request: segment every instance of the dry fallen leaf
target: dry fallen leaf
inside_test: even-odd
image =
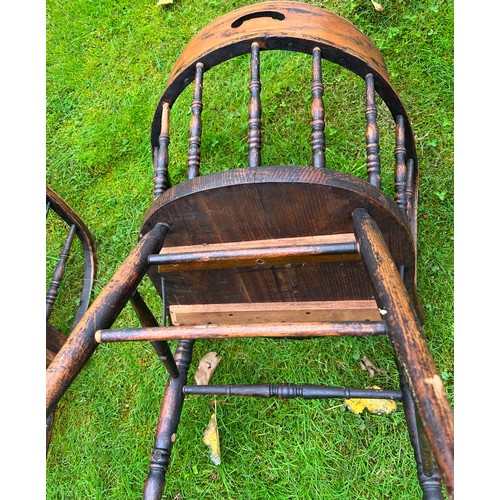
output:
[[[156,5],[156,6],[172,4],[173,2],[173,0],[159,0],[157,4]]]
[[[203,442],[209,447],[210,451],[210,458],[215,465],[220,465],[221,461],[220,456],[220,445],[218,428],[217,423],[216,414],[214,413],[211,417],[207,428],[204,433]]]
[[[395,401],[386,399],[369,399],[353,398],[351,399],[346,399],[344,403],[348,409],[352,412],[356,414],[361,414],[365,408],[370,412],[376,414],[390,414],[395,410],[397,406]],[[372,386],[371,389],[376,389],[380,390],[380,387],[376,386]]]
[[[386,374],[388,373],[384,370],[377,367],[365,356],[364,356],[360,363],[362,369],[368,371],[369,373],[370,378],[374,378],[372,377],[377,373],[382,374]]]
[[[382,6],[378,3],[372,0],[371,1],[374,7],[377,12],[382,12],[384,10]]]
[[[203,356],[200,360],[197,370],[195,374],[195,380],[197,385],[207,385],[212,375],[222,358],[215,352],[210,352]]]

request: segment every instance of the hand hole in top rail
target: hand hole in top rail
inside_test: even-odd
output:
[[[270,18],[276,20],[281,21],[285,19],[285,15],[281,13],[273,11],[264,11],[262,12],[251,13],[241,17],[236,20],[231,24],[231,28],[237,28],[247,21],[252,19],[261,18]]]

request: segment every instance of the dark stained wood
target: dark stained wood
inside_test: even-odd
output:
[[[169,464],[172,448],[175,438],[184,400],[184,394],[182,390],[187,381],[187,373],[192,360],[193,340],[180,340],[177,347],[174,357],[179,370],[179,376],[175,378],[169,377],[166,387],[160,412],[153,450],[150,459],[148,476],[145,483],[143,495],[144,500],[161,500],[165,484],[165,474]]]
[[[325,123],[325,111],[323,101],[324,86],[322,80],[321,48],[315,47],[313,50],[313,60],[312,83],[311,90],[312,94],[311,117],[311,124],[312,132],[311,136],[312,158],[312,166],[322,168],[326,167],[325,152],[325,137],[324,133]]]
[[[197,63],[195,69],[194,92],[193,99],[191,105],[191,110],[192,114],[190,126],[190,133],[188,157],[188,180],[198,176],[199,172],[201,156],[201,143],[202,125],[201,114],[203,107],[202,97],[203,77],[204,68],[202,63]]]
[[[157,252],[161,247],[168,229],[164,224],[157,224],[151,231],[142,238],[99,295],[73,330],[68,339],[46,371],[46,409],[47,415],[51,413],[72,382],[81,370],[98,345],[95,341],[94,336],[97,329],[110,327],[128,301],[131,295],[146,272],[148,255]]]
[[[46,349],[52,353],[51,355],[52,359],[55,355],[61,348],[68,338],[63,334],[51,324],[46,320]]]
[[[403,116],[398,116],[396,119],[396,135],[395,158],[396,163],[395,168],[395,180],[394,184],[395,196],[395,201],[401,209],[406,214],[407,207],[406,188],[407,190],[406,167],[405,129]]]
[[[407,160],[406,177],[406,200],[407,204],[406,211],[409,222],[411,222],[415,216],[416,204],[416,200],[413,198],[416,196],[417,190],[414,185],[416,181],[414,174],[414,160],[410,158]]]
[[[261,91],[260,70],[260,51],[258,42],[254,42],[251,46],[251,77],[249,85],[250,98],[248,116],[248,123],[249,127],[248,136],[248,167],[254,167],[260,166],[261,160],[261,106],[260,95]]]
[[[400,384],[405,415],[408,430],[414,453],[417,469],[417,476],[423,493],[423,498],[431,500],[443,500],[442,487],[440,475],[434,459],[430,445],[422,425],[421,420],[416,410],[415,404],[404,373],[399,363],[397,363],[400,374]]]
[[[53,274],[46,296],[46,319],[49,318],[58,293],[59,288],[65,271],[67,261],[69,257],[71,247],[76,229],[76,227],[73,223],[70,228],[62,249],[60,253],[59,259]]]
[[[411,296],[415,297],[415,251],[410,231],[399,209],[391,199],[365,181],[343,173],[307,167],[259,167],[225,171],[196,178],[173,187],[155,201],[145,217],[141,231],[146,232],[159,221],[167,223],[171,229],[163,246],[175,251],[175,247],[198,245],[350,233],[352,229],[351,212],[358,207],[367,208],[380,225],[396,262],[405,267],[405,283]],[[274,266],[257,265],[253,267],[165,273],[166,287],[167,304],[189,304],[355,300],[369,300],[373,298],[373,290],[364,265],[358,259],[339,262],[294,263]],[[160,275],[155,265],[147,272],[161,296]]]
[[[151,311],[148,307],[143,298],[136,289],[130,298],[130,302],[140,322],[142,327],[158,327],[159,325]],[[151,342],[151,344],[158,356],[158,357],[162,362],[170,375],[175,378],[180,376],[168,343],[167,341],[159,341],[157,342]]]
[[[170,186],[168,174],[168,167],[169,161],[168,152],[168,148],[170,141],[169,131],[170,121],[170,107],[168,103],[163,103],[162,107],[161,128],[159,139],[159,145],[157,149],[155,164],[156,165],[154,179],[154,198],[156,198]]]
[[[136,328],[105,330],[97,330],[95,337],[97,342],[154,341],[162,340],[201,339],[254,338],[303,338],[324,337],[384,335],[386,329],[384,321],[373,322],[365,321],[326,322],[275,323],[261,324],[215,325],[183,326],[148,328]]]
[[[380,158],[379,153],[380,149],[379,144],[379,134],[377,120],[377,109],[375,95],[375,85],[373,76],[371,73],[366,76],[366,105],[365,112],[367,124],[366,125],[366,153],[367,157],[366,162],[367,166],[368,180],[372,185],[380,188],[381,184],[380,174],[381,170]]]
[[[192,38],[174,64],[166,86],[154,115],[151,131],[151,146],[153,157],[160,133],[162,108],[164,103],[169,103],[171,108],[179,95],[195,78],[197,64],[202,62],[204,72],[229,59],[250,52],[252,44],[258,44],[260,52],[267,50],[288,50],[312,54],[315,48],[320,49],[322,59],[344,66],[364,79],[369,74],[373,75],[374,89],[388,108],[394,119],[398,116],[403,117],[405,132],[405,147],[407,156],[414,159],[414,180],[418,179],[418,169],[415,144],[411,124],[401,99],[391,84],[383,56],[372,41],[346,20],[322,8],[298,2],[276,2],[272,1],[249,5],[233,11],[213,21]],[[417,233],[417,217],[411,217],[411,231],[415,238]],[[419,183],[413,182],[416,190]]]
[[[252,43],[257,42],[261,50],[288,50],[309,53],[316,47],[321,48],[322,58],[347,67],[364,79],[368,73],[373,74],[378,93],[389,106],[394,117],[402,115],[409,121],[403,104],[391,84],[386,65],[382,55],[373,42],[348,21],[322,8],[298,2],[262,2],[240,8],[220,17],[198,32],[187,45],[173,66],[164,92],[159,103],[168,102],[172,105],[180,94],[194,79],[194,68],[198,62],[202,62],[206,71],[226,60],[249,52]],[[154,116],[151,138],[153,147],[157,145],[160,130],[161,106],[159,106]],[[282,20],[274,20],[265,16],[259,17],[255,14],[263,12],[275,12],[284,15]],[[250,18],[236,29],[231,26],[237,21],[250,14]],[[414,156],[414,147],[408,141],[407,148],[410,156]]]
[[[384,80],[384,93],[391,95],[396,94],[390,85],[386,65],[380,52],[371,40],[350,23],[338,16],[324,9],[298,2],[263,2],[239,8],[220,17],[198,32],[187,45],[172,68],[162,100],[172,103],[180,93],[193,79],[192,70],[197,62],[203,62],[206,71],[225,60],[247,53],[252,43],[257,42],[262,50],[282,49],[312,53],[313,47],[320,47],[324,58],[343,65],[353,67],[357,73],[364,78],[370,70],[378,80]],[[269,16],[258,17],[258,12],[274,12],[283,14],[283,19],[273,21]],[[234,28],[234,24],[248,14],[252,14],[240,27]],[[157,141],[158,133],[154,135]]]
[[[453,414],[446,396],[446,392],[423,334],[422,329],[411,300],[401,280],[400,275],[382,234],[377,225],[364,209],[358,209],[353,212],[354,230],[360,245],[360,251],[368,269],[375,289],[379,306],[387,311],[384,317],[387,324],[387,334],[393,346],[396,357],[408,382],[413,398],[450,497],[453,497],[454,431]]]
[[[74,225],[76,228],[76,234],[82,245],[85,269],[84,272],[82,290],[78,307],[73,322],[73,328],[81,318],[89,306],[92,289],[97,271],[97,248],[92,234],[84,222],[74,211],[57,193],[46,185],[46,196],[47,204],[50,204],[50,209],[54,211],[58,216],[70,226]]]
[[[163,247],[160,254],[150,256],[148,262],[152,265],[158,265],[158,273],[227,268],[233,268],[278,265],[286,265],[299,262],[308,264],[313,262],[352,259],[359,259],[357,243],[353,235],[333,235],[329,235],[263,240],[255,240],[247,242],[233,242],[222,244],[215,244],[193,245],[185,247]]]
[[[78,307],[73,318],[73,326],[77,323],[87,309],[89,303],[96,272],[97,260],[97,253],[94,239],[87,227],[80,218],[73,210],[60,196],[46,185],[46,218],[49,223],[49,214],[52,210],[55,215],[69,226],[69,231],[60,254],[59,260],[54,271],[46,298],[46,367],[50,366],[57,354],[63,347],[67,340],[67,336],[61,332],[48,321],[56,301],[60,284],[64,275],[74,236],[77,235],[82,245],[84,268],[82,279],[83,284]],[[55,417],[55,408],[46,415],[46,453],[51,441],[53,422]]]
[[[185,393],[291,397],[349,397],[351,388],[282,384],[186,387],[194,339],[261,338],[303,338],[334,336],[389,335],[402,376],[401,391],[384,391],[390,398],[403,399],[424,498],[435,498],[441,484],[424,449],[428,443],[437,460],[449,493],[453,497],[453,429],[449,404],[421,331],[421,313],[415,284],[418,171],[413,133],[404,106],[390,82],[383,56],[369,39],[348,22],[323,9],[296,2],[265,2],[240,8],[214,21],[194,37],[175,63],[153,120],[150,137],[155,169],[155,199],[142,224],[139,244],[108,284],[54,360],[47,378],[47,407],[48,415],[95,348],[96,342],[149,341],[158,349],[168,340],[179,340],[174,362],[179,372],[168,378],[143,498],[160,500]],[[313,167],[325,167],[325,112],[323,104],[322,59],[342,65],[366,80],[366,151],[369,182],[323,168],[261,166],[260,52],[266,50],[291,50],[313,55],[311,134]],[[250,98],[248,117],[248,167],[200,177],[203,74],[222,61],[251,52]],[[168,190],[168,113],[181,92],[194,81],[188,157],[188,181]],[[396,124],[394,202],[380,191],[380,165],[376,94],[385,102]],[[135,290],[150,261],[148,274],[163,300],[163,314],[186,324],[160,328]],[[108,329],[129,297],[138,314],[143,328]],[[331,256],[347,233],[351,245],[338,259]],[[360,260],[352,237],[354,230],[362,250]],[[357,394],[375,395],[375,391],[352,389]],[[419,417],[426,431],[426,440],[419,430]],[[336,318],[340,310],[348,318]]]
[[[352,398],[401,400],[402,396],[401,391],[374,389],[363,389],[347,387],[324,386],[308,384],[278,383],[276,384],[221,385],[201,385],[191,386],[189,385],[184,387],[184,394],[197,395],[211,395],[257,397],[287,399],[297,398],[310,399],[327,399],[338,398],[347,399]]]

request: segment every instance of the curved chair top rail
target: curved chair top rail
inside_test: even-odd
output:
[[[82,291],[79,306],[72,325],[76,325],[88,308],[93,285],[97,269],[97,249],[95,241],[87,226],[68,204],[55,192],[46,185],[46,200],[48,208],[52,210],[65,222],[70,226],[75,226],[75,233],[80,240],[82,245],[84,257],[84,267],[85,267]]]
[[[239,8],[222,16],[209,24],[194,36],[177,59],[172,69],[165,89],[154,114],[151,132],[151,143],[153,149],[158,146],[158,139],[161,129],[161,117],[163,104],[168,103],[171,108],[180,93],[194,80],[197,63],[202,63],[204,72],[220,63],[240,55],[250,52],[252,43],[258,42],[260,50],[287,50],[312,54],[313,48],[320,47],[322,58],[343,66],[365,79],[370,72],[374,78],[375,90],[385,102],[394,118],[403,116],[406,130],[411,131],[411,124],[404,106],[396,91],[391,85],[385,62],[382,55],[372,41],[352,24],[339,16],[321,8],[298,2],[283,1],[285,2],[264,2]],[[412,133],[408,133],[405,138],[407,154],[416,160],[415,147]]]

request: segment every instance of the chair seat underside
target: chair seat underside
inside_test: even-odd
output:
[[[148,273],[160,295],[164,295],[167,305],[344,301],[359,301],[374,300],[374,293],[364,265],[358,254],[339,256],[292,255],[290,242],[316,242],[315,238],[325,241],[354,240],[351,213],[357,208],[366,208],[377,222],[397,265],[404,268],[404,282],[411,297],[416,298],[414,283],[415,258],[414,246],[409,229],[400,210],[392,200],[366,182],[345,173],[308,167],[259,167],[224,171],[196,178],[175,186],[157,199],[144,219],[141,234],[147,233],[158,221],[165,223],[170,227],[161,254],[197,252],[208,257],[213,249],[237,250],[241,248],[254,250],[258,243],[264,249],[282,244],[286,249],[284,258],[250,260],[241,264],[229,263],[224,267],[211,267],[204,258],[199,266],[177,271],[175,266],[151,266]]]

